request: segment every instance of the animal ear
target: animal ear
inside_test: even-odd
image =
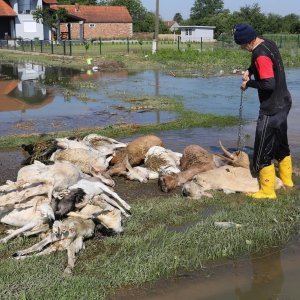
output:
[[[223,158],[218,155],[213,155],[213,161],[216,167],[218,168],[225,165],[227,164],[225,163]]]
[[[126,155],[124,159],[125,164],[126,168],[128,171],[133,169],[129,162],[128,155]]]
[[[97,163],[96,165],[96,159],[92,159],[89,163],[91,169],[91,173],[94,172],[98,173],[99,171],[100,173],[101,169],[96,167]]]

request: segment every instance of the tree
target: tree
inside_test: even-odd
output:
[[[272,14],[268,14],[266,18],[266,22],[265,31],[264,33],[277,33],[282,32],[282,18],[280,15]]]
[[[194,5],[191,9],[190,18],[192,20],[199,22],[201,22],[202,19],[216,15],[222,12],[224,7],[224,4],[222,0],[195,0]]]
[[[57,33],[58,30],[61,22],[65,22],[67,20],[68,16],[66,9],[62,8],[60,8],[54,11],[54,12],[49,10],[48,8],[44,8],[38,7],[32,14],[34,19],[37,23],[41,23],[48,26],[52,32],[53,32]]]
[[[155,30],[155,14],[152,12],[146,12],[144,19],[136,25],[136,32],[154,32]],[[169,31],[168,27],[165,24],[162,20],[163,19],[159,19],[159,33],[168,33]]]
[[[173,18],[173,21],[176,21],[179,25],[183,20],[183,18],[181,14],[180,13],[176,13]]]
[[[299,17],[298,15],[294,14],[290,14],[285,16],[282,18],[282,31],[286,33],[299,33],[300,24]]]
[[[246,6],[240,8],[240,12],[238,14],[241,21],[241,22],[246,23],[250,23],[256,30],[259,34],[266,32],[266,16],[262,13],[261,12],[261,8],[258,3],[256,3],[251,6],[246,5]]]
[[[142,25],[140,24],[143,23],[144,19],[146,16],[147,11],[145,7],[142,4],[140,0],[100,0],[98,5],[105,6],[126,6],[133,20],[133,31],[139,31],[139,29]]]

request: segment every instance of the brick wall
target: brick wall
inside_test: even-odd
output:
[[[132,23],[91,23],[95,25],[90,27],[90,23],[84,23],[84,39],[99,38],[111,38],[128,37],[132,37]],[[79,39],[80,35],[79,23],[71,23],[71,39]],[[61,24],[61,32],[65,37],[68,30],[67,24]]]

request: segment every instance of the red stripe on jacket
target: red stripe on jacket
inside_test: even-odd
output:
[[[274,78],[273,62],[272,61],[269,57],[265,56],[260,56],[256,59],[255,63],[260,79]]]

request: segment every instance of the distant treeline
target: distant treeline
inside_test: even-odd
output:
[[[195,0],[193,6],[190,10],[190,14],[189,19],[183,19],[180,12],[175,13],[173,20],[182,25],[205,25],[216,26],[215,35],[217,39],[221,33],[226,34],[231,32],[235,23],[249,23],[255,27],[259,34],[283,33],[286,34],[300,34],[300,19],[299,15],[291,14],[284,16],[273,14],[265,14],[261,12],[261,6],[257,3],[250,6],[248,5],[241,7],[239,11],[232,12],[228,9],[224,9],[224,2],[221,0]],[[133,32],[154,32],[155,28],[155,16],[154,12],[149,11],[145,8],[140,0],[58,0],[58,4],[74,4],[75,2],[82,5],[119,6],[126,6],[133,20]],[[159,33],[168,33],[168,28],[162,18],[160,18],[159,29]],[[182,6],[186,5],[182,0]]]
[[[251,6],[246,5],[245,7],[241,7],[239,11],[230,12],[228,9],[224,9],[222,0],[214,1],[211,8],[209,4],[211,1],[203,0],[196,0],[194,5],[191,9],[190,19],[186,20],[182,20],[180,24],[183,25],[205,25],[216,26],[215,32],[217,37],[222,33],[230,33],[234,25],[238,23],[248,23],[254,26],[259,34],[283,33],[288,34],[300,34],[300,19],[299,15],[293,14],[282,16],[275,14],[265,14],[261,12],[261,7],[257,3]],[[208,4],[204,5],[204,1]]]

